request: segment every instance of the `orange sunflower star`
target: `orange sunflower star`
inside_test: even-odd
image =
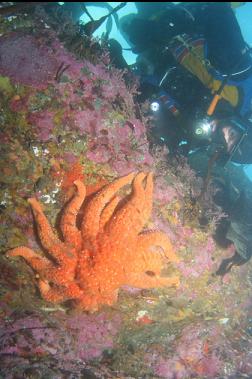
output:
[[[111,305],[117,300],[119,288],[124,285],[135,286],[141,288],[148,288],[178,285],[179,281],[177,277],[168,278],[160,276],[164,263],[164,257],[173,262],[178,261],[168,237],[164,233],[157,231],[142,231],[151,214],[152,208],[153,184],[153,175],[141,172],[137,174],[133,173],[117,179],[113,182],[106,185],[85,204],[86,186],[80,181],[75,181],[77,191],[66,207],[61,218],[60,227],[64,242],[59,239],[52,229],[45,215],[39,202],[33,198],[28,200],[33,210],[40,240],[43,246],[48,252],[49,258],[40,255],[26,247],[19,247],[8,251],[8,256],[22,256],[39,276],[38,284],[42,297],[47,301],[59,303],[69,299],[73,299],[79,308],[89,311],[96,311],[102,304]],[[131,194],[120,197],[118,192],[127,185],[132,185]],[[85,206],[80,228],[76,224],[76,219],[83,202]]]

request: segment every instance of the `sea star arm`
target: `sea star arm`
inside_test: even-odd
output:
[[[30,198],[28,201],[32,207],[35,219],[37,223],[38,232],[40,240],[43,246],[53,258],[55,258],[58,264],[62,266],[66,266],[73,265],[76,260],[76,256],[75,251],[72,247],[60,241],[58,237],[54,233],[46,217],[43,212],[42,208],[39,202],[34,198]]]
[[[149,271],[159,275],[165,263],[165,258],[172,262],[178,262],[178,259],[174,252],[173,248],[168,237],[164,233],[157,231],[149,231],[142,234],[138,235],[137,239],[136,248],[134,252],[132,252],[132,258],[128,257],[131,263],[127,267],[127,272],[139,273]]]
[[[81,229],[82,238],[84,241],[87,240],[92,242],[96,237],[99,231],[100,225],[100,217],[102,212],[104,208],[107,204],[114,196],[116,192],[126,185],[131,183],[136,173],[132,173],[118,179],[102,188],[87,205],[82,222]]]
[[[139,259],[132,259],[132,263],[127,268],[127,273],[129,272],[136,273],[140,273],[148,271],[150,271],[158,275],[160,274],[162,269],[164,266],[164,258],[160,252],[150,251],[141,251],[138,247],[136,250],[139,257]]]
[[[116,211],[114,215],[107,224],[106,229],[107,233],[112,236],[120,236],[121,241],[124,245],[128,238],[132,237],[140,233],[143,227],[147,220],[146,221],[145,215],[149,212],[144,211],[145,203],[145,190],[143,186],[143,182],[146,177],[146,173],[140,172],[142,173],[137,174],[133,181],[132,188],[132,192],[127,202],[120,208]],[[122,230],[129,232],[124,234],[122,237]]]
[[[70,299],[76,299],[80,298],[83,294],[82,290],[76,284],[72,282],[65,286],[61,287],[56,286],[52,287],[50,286],[49,282],[41,279],[39,281],[39,287],[41,295],[42,296],[44,300],[55,303],[59,303]]]
[[[115,210],[121,199],[119,196],[115,196],[106,206],[102,212],[101,214],[100,221],[100,229],[102,232],[107,222],[109,221],[113,214]]]
[[[138,235],[137,240],[137,251],[143,252],[141,253],[146,255],[148,251],[151,253],[151,248],[158,247],[162,248],[162,253],[170,262],[174,262],[178,263],[180,261],[179,260],[174,251],[174,249],[168,237],[165,233],[158,231],[150,231],[152,232],[148,232]],[[155,249],[152,249],[153,253],[152,254],[155,254]],[[147,262],[147,257],[146,260]]]
[[[15,248],[7,252],[7,256],[11,257],[15,257],[19,256],[23,257],[34,270],[38,272],[38,273],[42,271],[50,268],[54,266],[52,264],[46,257],[42,257],[29,248],[21,246],[22,247]]]
[[[76,218],[79,211],[84,201],[86,194],[86,187],[81,181],[77,180],[73,183],[77,186],[77,191],[76,193],[66,207],[65,206],[64,212],[61,218],[60,226],[65,242],[72,244],[78,251],[81,247],[82,241],[81,234],[79,230],[76,225]]]
[[[23,257],[32,268],[32,269],[38,273],[40,278],[51,282],[58,285],[66,285],[70,281],[74,279],[74,272],[70,268],[69,272],[65,267],[63,268],[55,266],[52,262],[45,257],[42,257],[36,253],[32,249],[25,247],[19,247],[8,251],[7,256],[11,257],[15,257],[19,256]]]

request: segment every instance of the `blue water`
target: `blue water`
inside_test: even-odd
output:
[[[247,3],[241,6],[235,10],[235,12],[236,16],[241,28],[243,35],[244,38],[247,43],[252,46],[252,24],[251,20],[252,14],[252,4],[251,2],[247,2]]]
[[[112,30],[110,34],[110,38],[116,39],[120,43],[123,48],[130,48],[127,42],[121,34],[117,27],[113,17],[113,25]],[[87,6],[88,10],[94,19],[98,19],[108,13],[107,9],[94,6]],[[119,18],[120,18],[131,13],[138,13],[134,2],[128,2],[126,6],[117,12]],[[123,51],[123,55],[128,64],[132,65],[131,64],[135,63],[137,55],[132,53],[131,51]],[[106,32],[106,22],[97,29],[93,36],[98,38],[102,36],[102,34]],[[114,8],[122,2],[107,2]],[[80,19],[86,22],[90,20],[85,13]]]

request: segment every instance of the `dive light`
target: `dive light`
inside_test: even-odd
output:
[[[157,113],[160,109],[160,103],[158,101],[154,101],[150,104],[150,108],[152,112]]]
[[[194,132],[195,136],[199,139],[205,139],[207,140],[211,138],[212,132],[211,121],[209,120],[210,119],[206,117],[202,119],[197,121],[194,127]]]

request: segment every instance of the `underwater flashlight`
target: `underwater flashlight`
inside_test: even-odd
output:
[[[208,119],[205,119],[198,121],[195,126],[194,131],[194,132],[197,138],[204,139],[209,139],[212,133],[211,123],[210,123]]]
[[[160,110],[160,106],[159,102],[155,101],[151,103],[150,106],[151,111],[156,113],[157,112]]]

